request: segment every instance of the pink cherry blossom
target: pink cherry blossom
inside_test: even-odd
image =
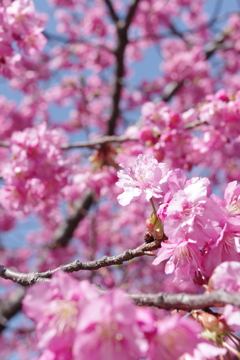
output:
[[[182,358],[182,360],[200,360],[213,359],[220,355],[225,355],[227,351],[227,349],[218,347],[213,345],[212,343],[208,342],[204,341],[206,342],[201,342],[198,344],[197,345],[192,354],[184,354]]]
[[[27,290],[27,294],[23,301],[23,310],[26,315],[36,322],[36,327],[38,346],[41,350],[47,348],[53,352],[64,351],[68,351],[72,346],[74,341],[78,317],[84,306],[88,301],[92,300],[98,296],[98,292],[94,287],[90,285],[88,281],[79,282],[63,272],[57,272],[53,277],[50,283],[44,283],[38,284]]]
[[[187,238],[198,242],[199,245],[204,245],[204,240],[207,241],[208,239],[204,229],[206,221],[204,215],[205,205],[208,201],[208,197],[211,191],[211,186],[209,180],[206,178],[193,178],[187,181],[183,189],[176,192],[166,208],[166,216],[163,222],[164,230],[165,233],[171,242],[177,242],[179,238]]]
[[[1,208],[0,209],[0,231],[8,231],[12,229],[15,225],[15,218],[12,214],[5,211]]]
[[[214,242],[210,240],[208,244],[204,247],[203,252],[204,255],[203,260],[203,264],[204,270],[207,276],[211,276],[214,269],[220,264],[227,261],[231,262],[235,262],[240,260],[240,255],[239,250],[237,244],[237,240],[239,240],[239,234],[240,228],[239,224],[231,224],[230,222],[226,222],[223,227],[218,237]]]
[[[228,304],[224,307],[223,316],[223,317],[227,324],[233,332],[239,332],[240,330],[240,315],[239,308],[230,304]]]
[[[118,172],[119,181],[115,184],[119,187],[124,189],[124,191],[118,198],[119,203],[123,206],[128,205],[134,197],[139,197],[143,193],[145,193],[145,199],[149,200],[153,197],[161,198],[162,194],[161,186],[165,181],[164,177],[166,176],[169,171],[167,165],[163,163],[159,163],[150,155],[139,155],[134,166],[131,168],[124,168]]]
[[[28,55],[33,55],[37,52],[43,50],[44,46],[45,46],[47,41],[44,35],[41,33],[43,29],[42,30],[41,28],[36,30],[30,34],[24,37],[24,39],[19,41],[18,45],[20,49],[21,49]]]
[[[186,352],[192,354],[194,350],[200,341],[198,334],[200,333],[201,329],[200,325],[193,320],[188,318],[182,318],[177,314],[165,318],[156,324],[157,330],[156,332],[150,340],[150,346],[148,360],[153,360],[157,359],[161,353],[161,360],[175,360],[177,359]]]
[[[42,355],[37,359],[40,360],[72,360],[72,355],[71,351],[57,352],[53,352],[49,350],[45,350]]]
[[[8,21],[8,23],[11,27],[12,31],[16,34],[23,35],[21,34],[27,35],[31,33],[33,29],[37,29],[35,28],[40,25],[40,23],[37,16],[36,15],[34,4],[31,0],[16,0],[11,3],[11,6],[6,7],[6,17]]]
[[[145,356],[148,346],[147,341],[145,340],[138,324],[135,307],[122,291],[118,290],[114,291],[104,295],[100,298],[93,301],[85,308],[84,315],[80,317],[76,331],[77,335],[73,349],[73,353],[76,360],[87,359],[91,358],[95,360],[111,360],[113,359],[120,360],[124,359],[129,360],[134,360]]]
[[[1,234],[0,251],[0,333],[1,359],[78,360],[213,360],[234,357],[221,346],[234,345],[225,338],[240,329],[239,310],[230,304],[225,307],[220,318],[212,314],[212,324],[193,320],[195,312],[137,307],[120,288],[129,293],[155,294],[164,291],[173,294],[184,292],[201,295],[209,278],[209,289],[227,289],[235,297],[239,296],[240,230],[240,74],[240,24],[238,11],[229,16],[215,0],[217,16],[210,16],[207,1],[175,0],[104,0],[49,0],[45,2],[30,0],[0,0],[0,70],[2,91],[7,97],[0,97],[0,230]],[[34,321],[7,321],[20,307],[21,289],[11,284],[26,278],[45,282],[27,288],[22,310]],[[126,264],[104,267],[105,257],[124,253],[116,258],[130,254],[141,255]],[[60,268],[76,271],[75,265],[87,261],[98,266],[98,270],[76,272],[75,277],[59,272]],[[37,12],[33,3],[44,8],[50,6],[50,22],[44,32],[47,16]],[[150,256],[153,252],[138,249],[157,248],[153,267]],[[54,272],[52,278],[43,279],[39,272],[46,271],[45,276],[50,276],[49,268]],[[104,290],[92,287],[86,278]],[[153,52],[160,49],[161,57],[155,57]],[[210,343],[204,340],[206,336],[216,342]],[[220,195],[228,182],[224,197]],[[211,195],[211,186],[217,195]],[[9,100],[16,95],[15,103]]]
[[[214,271],[211,277],[211,283],[213,287],[215,290],[222,289],[230,293],[239,292],[240,290],[240,263],[235,261],[226,261],[217,266]]]
[[[14,132],[11,139],[12,160],[4,168],[2,174],[5,180],[6,184],[0,191],[2,195],[2,206],[7,209],[11,209],[18,212],[28,213],[33,207],[38,211],[43,212],[42,204],[44,203],[46,207],[52,207],[58,200],[62,187],[67,184],[67,176],[70,170],[67,161],[63,158],[62,153],[61,145],[66,142],[65,138],[60,130],[47,130],[45,123],[35,128],[28,128],[21,132]]]
[[[156,259],[153,261],[153,265],[158,265],[163,261],[168,259],[168,260],[165,266],[165,273],[168,274],[175,272],[175,280],[182,281],[193,281],[196,275],[201,269],[201,256],[198,248],[195,243],[191,243],[183,240],[176,243],[162,243],[161,247],[158,251]]]
[[[240,185],[237,185],[237,181],[232,181],[234,182],[229,183],[224,193],[224,198],[227,210],[231,217],[232,216],[240,216]]]

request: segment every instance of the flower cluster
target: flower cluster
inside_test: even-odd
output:
[[[23,322],[9,331],[7,321],[19,306],[10,281],[4,278],[10,273],[13,281],[23,280],[26,276],[16,274],[47,271],[76,260],[98,262],[99,257],[139,253],[128,249],[159,247],[158,254],[148,251],[140,254],[156,255],[152,267],[148,256],[140,256],[126,266],[107,266],[91,272],[88,278],[108,289],[119,288],[146,293],[203,292],[210,278],[208,289],[222,289],[239,294],[240,210],[240,172],[240,86],[240,18],[238,13],[224,14],[217,1],[215,15],[209,19],[207,0],[133,0],[129,1],[111,0],[48,0],[43,2],[31,0],[0,0],[0,74],[9,87],[17,91],[18,105],[9,100],[16,95],[5,88],[7,98],[0,96],[0,176],[2,180],[0,195],[0,234],[1,292],[0,331],[7,326],[0,338],[1,359],[29,359],[40,354],[42,360],[115,359],[140,360],[185,360],[228,359],[232,356],[224,350],[222,328],[240,331],[239,311],[230,305],[225,307],[222,316],[200,310],[182,317],[181,310],[177,315],[160,309],[150,310],[136,308],[120,290],[102,295],[86,281],[80,283],[66,275],[58,274],[49,283],[29,288],[23,310],[36,322],[38,351],[33,331]],[[160,49],[161,57],[151,59],[153,78],[145,77],[141,69],[148,69],[152,48]],[[43,9],[49,6],[55,22],[44,29],[48,15],[39,14],[34,5]],[[223,199],[211,193],[211,185],[227,185]],[[210,335],[217,347],[200,339],[202,326],[205,330],[204,336]],[[65,139],[59,127],[70,134],[71,143],[64,147]],[[188,179],[182,170],[191,171],[195,177]],[[83,280],[87,273],[79,270],[77,278]],[[14,220],[24,215],[27,225]],[[141,106],[142,119],[135,124]],[[77,140],[87,140],[82,144],[72,144]],[[235,355],[239,356],[240,347],[236,345]],[[11,268],[14,272],[4,270],[4,266]],[[206,327],[204,316],[211,324]],[[143,238],[149,243],[142,246]],[[1,233],[12,229],[10,234]],[[211,332],[217,322],[216,331]]]
[[[156,360],[161,353],[161,360],[174,360],[185,354],[191,356],[201,345],[201,356],[205,355],[211,346],[214,350],[216,355],[225,354],[226,350],[217,348],[200,338],[201,327],[194,319],[182,318],[177,314],[159,320],[146,308],[138,309],[121,290],[115,290],[103,295],[86,280],[79,282],[63,272],[57,272],[49,283],[43,283],[35,285],[27,291],[27,294],[23,301],[23,312],[36,323],[36,332],[38,348],[44,351],[39,360],[53,360],[62,359],[69,360],[73,358],[77,360],[85,359],[104,360],[120,359],[134,360],[145,357],[149,360]],[[169,344],[175,345],[169,348]]]
[[[135,166],[132,168],[123,169],[118,172],[119,180],[116,185],[124,189],[124,193],[118,196],[119,203],[124,206],[129,204],[132,199],[144,193],[146,194],[146,199],[150,200],[153,196],[159,198],[162,194],[161,186],[164,182],[164,177],[168,172],[168,167],[164,164],[159,163],[150,155],[142,156],[144,155],[139,155],[136,162]]]
[[[168,239],[161,243],[161,247],[153,264],[158,266],[162,261],[167,260],[165,267],[166,274],[174,273],[176,281],[193,281],[201,286],[211,275],[215,267],[225,261],[240,261],[239,247],[240,219],[239,201],[240,187],[236,182],[229,183],[226,189],[223,200],[211,193],[211,184],[207,178],[192,177],[189,181],[184,172],[179,169],[169,171],[165,164],[160,164],[150,155],[139,155],[132,169],[128,168],[120,171],[118,175],[120,179],[116,184],[125,190],[118,198],[121,205],[126,205],[135,197],[145,192],[147,200],[153,200],[162,197],[157,210],[154,209],[156,220],[161,221],[162,225],[158,225]]]
[[[47,130],[46,125],[42,124],[34,128],[28,128],[21,132],[14,132],[11,138],[11,147],[12,157],[10,162],[3,168],[2,175],[6,184],[1,189],[1,204],[6,209],[26,214],[33,209],[38,212],[44,214],[44,210],[55,205],[59,200],[62,188],[67,184],[67,179],[70,169],[68,162],[63,158],[61,148],[62,144],[66,143],[66,139],[59,130]]]
[[[15,67],[17,63],[21,61],[21,54],[14,54],[14,48],[11,44],[17,43],[19,50],[28,55],[32,55],[43,49],[46,43],[46,38],[42,33],[45,20],[45,16],[42,16],[36,12],[33,1],[31,0],[17,0],[13,1],[2,1],[0,5],[0,25],[1,29],[0,34],[0,46],[1,50],[0,63],[0,72],[2,76],[10,78],[15,74],[17,70]]]
[[[219,181],[217,173],[219,172],[223,173],[224,178],[220,180],[228,182],[236,179],[240,181],[239,164],[238,156],[240,136],[239,125],[240,113],[239,115],[240,94],[238,90],[234,95],[221,88],[216,94],[207,95],[204,102],[200,103],[197,108],[191,108],[184,112],[174,111],[172,107],[168,104],[163,102],[156,103],[152,102],[146,102],[142,107],[142,112],[143,126],[139,132],[139,139],[148,146],[148,151],[159,161],[164,161],[172,168],[180,168],[186,170],[190,170],[195,166],[200,164],[208,169],[209,175],[214,182]]]
[[[240,293],[240,263],[236,261],[232,261],[228,262],[224,262],[217,266],[212,275],[209,282],[210,286],[215,290],[223,289],[229,293]],[[225,306],[223,313],[223,318],[226,322],[230,329],[234,332],[240,332],[240,315],[239,308],[229,304]]]

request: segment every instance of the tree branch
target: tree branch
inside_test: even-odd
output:
[[[131,141],[139,141],[139,139],[135,138],[126,137],[120,136],[104,136],[104,137],[94,140],[90,141],[78,142],[79,143],[68,144],[61,147],[66,150],[76,148],[95,148],[108,143],[115,143],[113,142],[119,143]]]
[[[103,49],[108,52],[113,53],[113,51],[109,48],[103,44],[99,44],[91,42],[87,39],[79,38],[75,39],[71,39],[65,38],[64,37],[57,34],[53,34],[47,31],[44,31],[42,32],[48,40],[56,41],[61,42],[67,45],[68,44],[85,44],[90,46],[94,48],[98,48]]]
[[[114,23],[117,23],[119,19],[114,9],[110,0],[105,0],[105,3],[110,13],[112,19]]]
[[[227,30],[225,30],[220,33],[216,35],[214,39],[206,45],[205,56],[205,60],[208,60],[219,48],[223,43],[227,36]],[[178,82],[172,82],[168,84],[167,85],[163,91],[163,94],[161,98],[163,102],[164,101],[168,102],[177,92],[183,85],[186,79],[185,79]]]
[[[25,294],[25,289],[21,287],[16,290],[16,291],[0,302],[0,332],[2,332],[5,328],[7,324],[8,320],[18,313],[21,309],[21,302]]]
[[[167,102],[172,98],[183,85],[184,84],[184,80],[183,80],[179,82],[171,82],[167,84],[163,91],[163,96],[162,94],[161,100]]]
[[[145,306],[153,306],[168,310],[172,309],[176,309],[189,311],[198,309],[202,309],[210,307],[221,307],[227,304],[231,304],[240,307],[240,293],[229,294],[223,290],[218,290],[210,293],[203,294],[197,295],[182,293],[176,294],[160,293],[154,294],[145,294],[141,293],[137,294],[130,294],[131,299],[138,305]]]
[[[125,20],[125,24],[126,30],[128,29],[132,21],[136,11],[138,4],[140,0],[133,0],[129,8],[129,11],[127,16]]]
[[[76,260],[68,264],[59,267],[53,270],[49,270],[45,272],[20,273],[4,266],[0,264],[0,277],[10,280],[19,284],[23,286],[28,286],[40,282],[48,281],[55,272],[62,270],[70,273],[75,272],[81,270],[97,270],[97,269],[113,265],[119,265],[126,261],[128,261],[140,256],[147,255],[151,256],[155,256],[154,250],[158,249],[160,246],[160,241],[155,240],[149,244],[145,243],[135,249],[131,250],[127,250],[120,254],[115,256],[104,256],[98,260],[83,262]]]
[[[52,242],[50,246],[51,249],[54,249],[67,246],[68,243],[72,237],[74,232],[77,227],[79,223],[86,215],[94,200],[94,193],[90,190],[88,190],[85,195],[83,199],[79,199],[79,200],[75,202],[75,212],[71,215],[56,229]]]
[[[108,123],[108,127],[106,135],[114,135],[114,132],[119,114],[120,110],[119,108],[121,92],[123,84],[124,70],[124,55],[125,49],[128,43],[127,32],[136,10],[139,0],[134,0],[131,5],[128,13],[125,20],[118,20],[116,24],[117,28],[118,43],[115,50],[116,62],[115,79],[113,87],[112,105],[111,107],[109,119]]]

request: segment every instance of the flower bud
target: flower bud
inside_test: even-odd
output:
[[[162,239],[163,235],[163,229],[161,220],[157,217],[155,213],[153,212],[151,216],[151,217],[146,220],[146,226],[148,230],[148,232],[152,235],[155,240],[159,240]]]
[[[212,314],[202,311],[197,311],[199,312],[194,312],[192,315],[192,317],[198,321],[203,327],[211,332],[215,332],[218,336],[219,335],[223,334],[225,326],[224,325],[218,318],[218,317]]]

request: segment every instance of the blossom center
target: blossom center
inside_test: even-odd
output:
[[[134,173],[131,169],[130,176],[137,184],[136,183],[137,187],[138,187],[142,190],[146,190],[149,186],[148,187],[148,182],[146,180],[146,175],[144,171],[139,171],[136,175],[136,172],[134,175]]]
[[[230,203],[231,204],[228,204],[226,208],[227,208],[228,213],[232,216],[239,215],[240,213],[240,200],[239,198],[240,196],[237,196],[235,195]]]
[[[69,332],[70,329],[76,327],[77,321],[76,317],[78,313],[77,304],[75,301],[71,301],[60,299],[58,299],[51,302],[49,310],[47,310],[46,315],[51,317],[50,324],[50,326],[55,327],[57,328],[58,332],[59,336],[60,335],[64,332]]]

